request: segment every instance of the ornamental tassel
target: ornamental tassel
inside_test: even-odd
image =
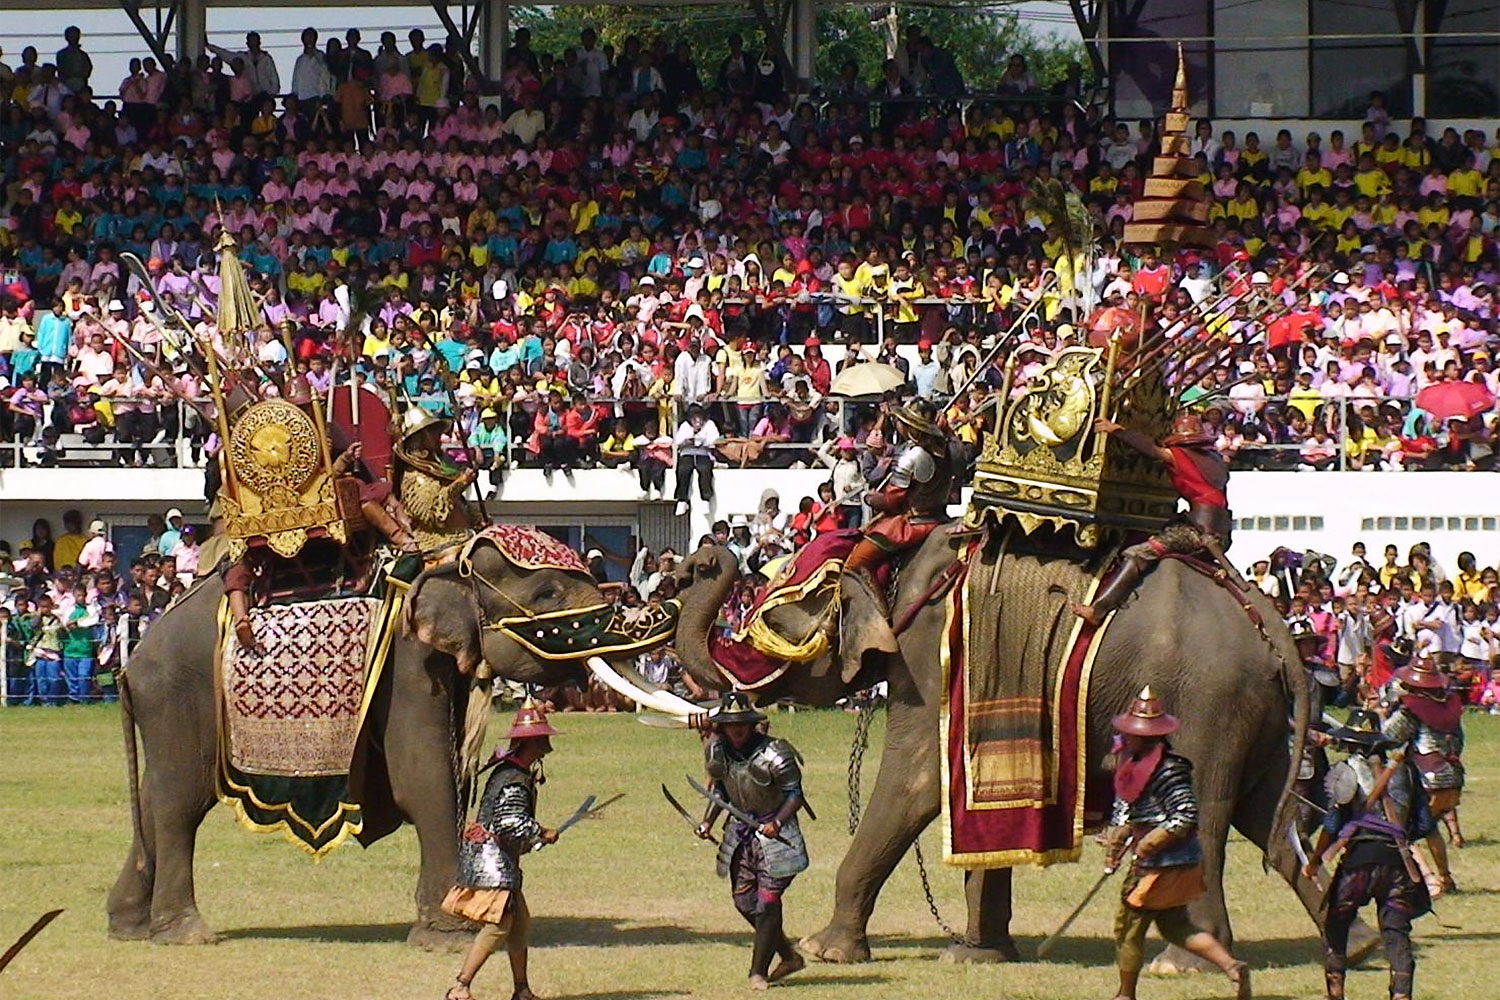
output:
[[[460,785],[467,785],[475,779],[486,747],[488,726],[492,708],[492,672],[487,662],[481,661],[477,667],[471,684],[460,748]]]

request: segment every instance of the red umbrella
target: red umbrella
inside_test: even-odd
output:
[[[1495,404],[1495,397],[1483,383],[1459,381],[1438,383],[1424,389],[1416,396],[1416,405],[1439,421],[1456,418],[1469,419],[1490,409]]]

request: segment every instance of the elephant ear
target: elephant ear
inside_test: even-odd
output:
[[[899,644],[882,608],[882,602],[873,594],[860,574],[844,574],[841,579],[841,621],[838,651],[842,681],[846,684],[852,683],[861,670],[881,656],[900,654]]]
[[[455,561],[424,571],[412,584],[406,598],[406,632],[421,642],[454,657],[460,673],[471,676],[483,659],[480,630],[481,611],[471,588],[459,578]]]

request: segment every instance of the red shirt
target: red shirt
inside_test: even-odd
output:
[[[1179,495],[1192,504],[1202,504],[1227,509],[1227,496],[1223,490],[1209,483],[1187,448],[1175,446],[1167,448],[1172,457],[1170,473],[1173,484]]]

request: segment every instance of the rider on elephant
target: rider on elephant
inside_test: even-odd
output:
[[[358,482],[360,509],[365,521],[384,538],[404,552],[417,552],[417,543],[411,531],[409,516],[387,480],[374,478],[362,461],[363,444],[358,441],[350,441],[338,425],[331,422],[326,425],[329,447],[336,456],[333,471],[336,479],[349,477]],[[312,403],[311,385],[305,376],[298,375],[288,381],[283,395],[286,400],[304,409],[310,408]]]
[[[429,554],[467,540],[474,522],[463,495],[477,475],[473,468],[458,469],[442,454],[441,437],[447,422],[424,409],[413,406],[406,411],[401,423],[399,444],[395,445],[392,477],[396,492],[411,520],[415,538],[422,551]]]
[[[785,740],[770,737],[756,727],[767,720],[743,692],[726,692],[706,720],[715,732],[704,743],[705,769],[717,793],[761,824],[757,829],[738,819],[728,821],[717,859],[717,874],[730,877],[733,904],[755,931],[750,973],[750,988],[758,990],[803,968],[805,962],[787,938],[783,928],[782,897],[796,875],[808,868],[809,857],[796,815],[804,801],[797,750]],[[706,840],[721,808],[711,804],[696,832]],[[774,954],[782,959],[773,970],[769,965]]]
[[[1395,744],[1407,744],[1429,798],[1432,817],[1442,820],[1454,845],[1463,847],[1457,812],[1466,776],[1461,758],[1464,747],[1462,723],[1463,701],[1459,694],[1451,691],[1447,675],[1429,660],[1417,659],[1395,672],[1402,691],[1398,706],[1383,723],[1382,733]],[[1434,895],[1454,890],[1446,845],[1436,828],[1426,841],[1436,867],[1437,884],[1433,885]]]
[[[1144,937],[1154,922],[1165,939],[1220,967],[1236,986],[1236,1000],[1250,1000],[1250,975],[1245,963],[1235,960],[1221,941],[1194,924],[1186,905],[1205,891],[1202,850],[1197,836],[1198,808],[1193,786],[1191,761],[1171,750],[1166,738],[1178,728],[1178,719],[1166,713],[1148,685],[1139,693],[1128,711],[1111,720],[1121,747],[1114,779],[1115,800],[1112,815],[1107,868],[1114,871],[1132,845],[1136,856],[1124,885],[1115,927],[1120,985],[1115,1000],[1133,1000],[1144,961]]]
[[[1168,523],[1157,535],[1124,550],[1113,574],[1102,583],[1091,605],[1073,604],[1074,612],[1095,626],[1124,602],[1146,572],[1169,553],[1199,556],[1205,555],[1223,564],[1223,551],[1229,547],[1232,519],[1227,502],[1228,465],[1214,448],[1215,437],[1205,429],[1199,415],[1183,412],[1174,419],[1172,430],[1158,445],[1138,429],[1126,428],[1102,416],[1095,423],[1095,432],[1113,435],[1135,450],[1168,466],[1174,488],[1188,504],[1188,510]]]
[[[538,785],[542,782],[540,762],[551,750],[550,737],[560,734],[549,724],[543,711],[529,701],[519,709],[508,732],[509,748],[503,753],[497,749],[475,820],[462,832],[457,883],[448,893],[441,907],[449,915],[473,921],[481,925],[454,985],[448,991],[444,1000],[471,1000],[470,987],[477,972],[503,943],[507,949],[514,982],[513,1000],[536,1000],[528,985],[527,968],[530,915],[522,889],[521,855],[557,841],[557,831],[541,826],[535,818]]]
[[[936,527],[946,522],[949,495],[956,472],[943,431],[938,427],[931,404],[919,399],[892,413],[893,422],[909,438],[881,488],[866,493],[865,502],[880,515],[866,527],[844,562],[844,573],[863,574],[873,595],[881,597],[884,589],[873,583],[875,571],[893,557],[920,546]]]

